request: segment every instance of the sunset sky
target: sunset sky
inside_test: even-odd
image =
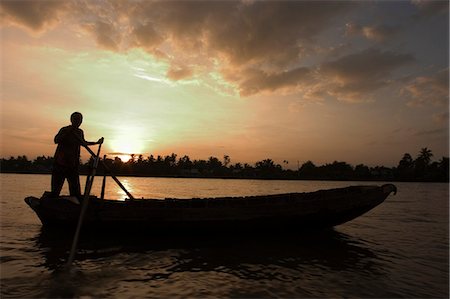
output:
[[[25,155],[32,159],[38,155],[54,155],[53,137],[61,127],[69,124],[70,113],[78,111],[84,115],[83,130],[88,141],[105,137],[104,153],[116,152],[161,155],[175,153],[197,159],[229,155],[232,162],[255,162],[269,157],[280,164],[287,159],[291,168],[308,160],[320,165],[337,160],[357,164],[395,166],[406,151],[415,157],[421,148],[427,147],[433,151],[435,160],[448,155],[449,113],[449,1],[332,1],[328,2],[226,1],[88,1],[2,1],[0,5],[1,27],[1,157]]]

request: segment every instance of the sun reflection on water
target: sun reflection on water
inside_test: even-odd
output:
[[[124,199],[129,197],[128,196],[114,181],[115,195],[119,198],[121,198],[121,200],[126,200]],[[133,194],[134,191],[133,184],[130,183],[128,179],[124,178],[121,178],[120,181],[125,188],[129,193]]]

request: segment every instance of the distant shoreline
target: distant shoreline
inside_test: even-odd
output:
[[[214,176],[198,175],[194,176],[182,175],[154,175],[132,174],[115,174],[115,176],[122,177],[130,177],[153,178],[170,178],[203,179],[213,179],[236,180],[267,180],[274,181],[272,180],[289,181],[339,181],[343,182],[347,181],[352,182],[399,182],[424,183],[450,183],[447,181],[417,180],[400,180],[381,178],[377,179],[343,178],[306,178],[284,177],[250,177],[228,176]],[[47,175],[51,175],[51,172],[22,171],[0,171],[0,174],[24,174]],[[80,175],[87,175],[87,172],[80,172]],[[103,177],[103,174],[97,174],[96,177]],[[111,177],[111,175],[107,174],[106,177]]]
[[[107,168],[107,174],[113,174],[121,176],[140,177],[195,178],[238,179],[275,180],[309,180],[332,181],[415,182],[449,182],[449,157],[443,157],[437,161],[431,161],[432,151],[427,148],[423,148],[415,159],[410,154],[405,153],[399,162],[397,167],[376,166],[372,167],[362,164],[354,166],[346,162],[336,161],[322,165],[316,165],[311,161],[306,162],[294,170],[284,168],[271,159],[266,159],[259,161],[252,165],[245,163],[231,163],[231,159],[228,155],[224,155],[223,160],[212,156],[205,160],[192,160],[187,156],[179,157],[175,153],[165,156],[156,156],[151,155],[148,157],[132,155],[126,163],[117,157],[113,159],[107,158],[102,161],[97,170],[98,176],[102,175]],[[53,157],[47,156],[40,156],[31,161],[25,155],[21,156],[0,159],[0,173],[51,174],[52,169],[55,162]],[[79,174],[88,174],[91,168],[90,161],[84,163],[80,161],[78,168]],[[289,162],[285,160],[283,162],[287,168]]]

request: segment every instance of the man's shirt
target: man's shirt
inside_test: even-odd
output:
[[[75,128],[72,126],[67,126],[60,129],[60,130],[54,139],[55,143],[58,144],[55,154],[55,161],[58,165],[73,168],[78,168],[79,164],[80,156],[80,145],[82,144],[80,140],[85,141],[83,131],[79,128]]]

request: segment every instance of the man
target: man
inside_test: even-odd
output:
[[[71,116],[71,125],[61,128],[54,139],[55,144],[58,144],[55,154],[51,182],[52,196],[58,197],[61,191],[65,179],[67,179],[69,186],[70,195],[81,198],[81,192],[79,176],[80,146],[85,146],[99,144],[103,143],[103,137],[96,142],[87,142],[84,138],[84,133],[79,127],[81,124],[83,119],[82,114],[78,112],[74,112]]]

